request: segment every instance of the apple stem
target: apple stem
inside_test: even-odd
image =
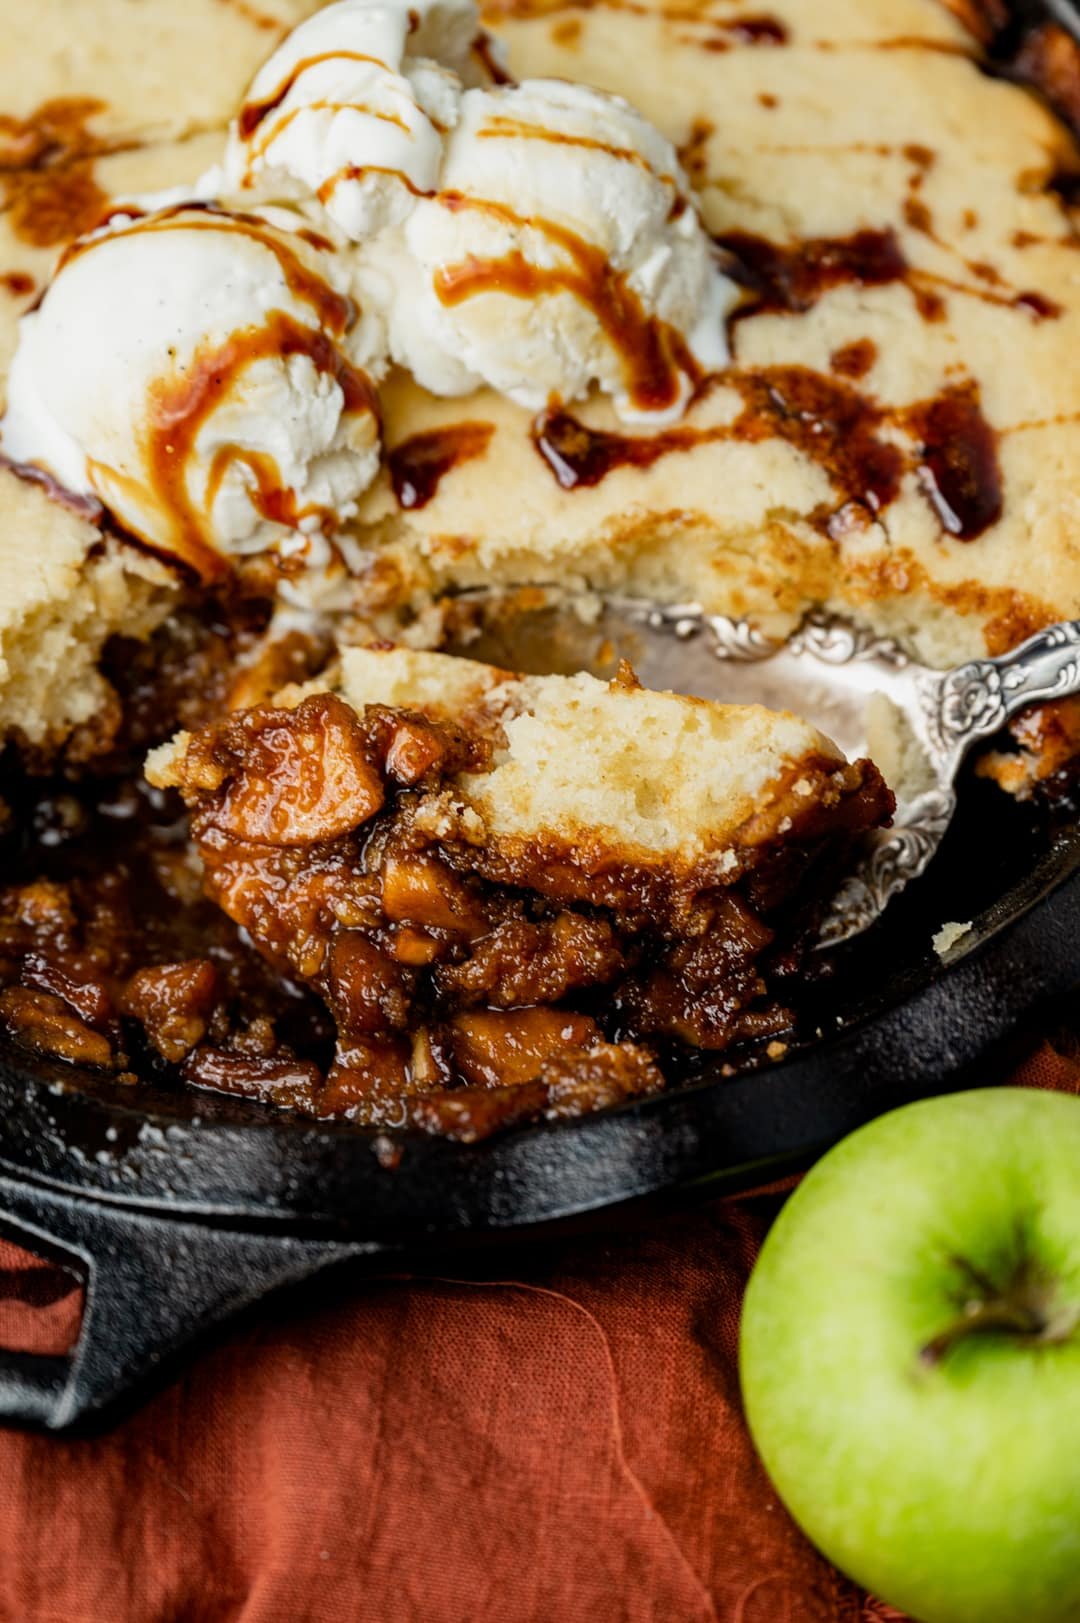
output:
[[[1021,1263],[1004,1289],[995,1286],[989,1278],[964,1261],[954,1259],[967,1276],[984,1294],[965,1300],[957,1319],[921,1349],[920,1360],[924,1365],[937,1366],[954,1345],[969,1335],[992,1333],[1009,1333],[1033,1341],[1053,1344],[1067,1339],[1077,1325],[1078,1313],[1072,1308],[1055,1307],[1052,1289],[1048,1282],[1035,1276],[1027,1264]]]

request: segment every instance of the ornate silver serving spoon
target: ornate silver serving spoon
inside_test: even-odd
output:
[[[875,755],[898,799],[893,827],[870,836],[856,865],[835,896],[821,928],[821,944],[827,947],[860,933],[876,920],[892,897],[924,871],[940,844],[956,806],[956,778],[965,754],[976,741],[989,738],[1025,705],[1080,692],[1080,620],[1050,626],[1005,656],[975,660],[942,672],[915,662],[895,641],[877,637],[837,616],[814,612],[784,643],[769,639],[747,621],[707,615],[696,605],[663,606],[622,596],[602,599],[595,615],[574,615],[555,599],[533,609],[515,608],[512,593],[505,597],[506,612],[492,612],[499,595],[483,589],[464,598],[482,610],[481,629],[459,644],[460,651],[510,667],[539,671],[589,669],[609,675],[617,657],[627,657],[644,685],[736,703],[758,703],[795,712],[820,728],[852,758]]]

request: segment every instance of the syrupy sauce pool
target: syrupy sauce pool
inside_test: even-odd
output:
[[[237,662],[256,647],[267,620],[267,605],[199,593],[146,645],[116,637],[106,650],[103,668],[116,693],[117,728],[108,749],[95,734],[91,769],[80,762],[77,744],[66,765],[45,775],[19,762],[13,748],[0,762],[0,1027],[40,1050],[126,1080],[169,1074],[171,1067],[145,1033],[152,1026],[169,1050],[170,1021],[205,1017],[207,1041],[238,1042],[254,1062],[281,1061],[302,1049],[307,1064],[318,1064],[332,1047],[332,1033],[323,1006],[275,971],[203,895],[200,874],[190,855],[187,819],[178,797],[151,789],[141,774],[146,749],[219,709],[237,676]],[[294,676],[307,675],[322,653],[313,645],[285,652]],[[153,966],[171,965],[170,974],[152,978]]]
[[[189,978],[207,963],[213,965],[215,1007],[207,1033],[223,1040],[247,1033],[253,1057],[300,1050],[308,1061],[325,1061],[334,1040],[322,1005],[276,972],[249,946],[236,926],[205,898],[188,852],[187,821],[178,798],[153,790],[135,775],[70,781],[21,778],[6,799],[8,812],[0,847],[0,967],[0,1011],[9,1033],[56,1039],[31,1042],[75,1063],[96,1065],[119,1079],[168,1075],[171,1068],[145,1036],[135,1012],[133,978],[151,966],[185,966]],[[66,1009],[76,1017],[67,1027]]]

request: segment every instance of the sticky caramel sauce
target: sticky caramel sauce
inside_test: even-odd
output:
[[[534,443],[564,489],[597,484],[617,466],[648,468],[667,454],[691,451],[702,444],[726,441],[757,442],[780,438],[824,468],[844,502],[856,502],[875,514],[897,497],[905,464],[902,450],[878,436],[888,413],[846,383],[800,366],[777,366],[754,371],[733,369],[711,381],[738,391],[743,408],[734,422],[706,427],[680,425],[656,434],[638,436],[590,429],[566,412],[552,413],[538,420],[534,430]]]
[[[986,261],[968,258],[937,231],[930,208],[920,194],[927,175],[935,161],[935,154],[924,146],[912,143],[901,148],[904,158],[913,166],[908,182],[908,193],[902,209],[905,224],[957,260],[980,286],[975,286],[920,269],[911,269],[908,283],[916,297],[918,307],[926,319],[942,319],[945,303],[933,289],[939,288],[1006,308],[1024,309],[1037,320],[1054,319],[1063,314],[1060,305],[1037,291],[1010,289],[998,269]]]
[[[996,435],[981,412],[977,387],[971,382],[908,408],[890,410],[844,381],[796,365],[734,370],[707,381],[698,397],[719,384],[740,394],[743,408],[733,422],[705,427],[684,424],[653,434],[632,435],[589,427],[567,411],[552,411],[538,418],[533,428],[534,445],[564,490],[596,485],[619,467],[645,471],[667,455],[689,452],[704,444],[728,441],[748,443],[781,438],[825,471],[843,509],[853,503],[875,517],[899,496],[904,473],[914,464],[922,490],[950,537],[971,542],[1001,518],[1002,490]],[[889,425],[904,428],[917,442],[910,454],[882,434]],[[832,533],[835,509],[808,515]]]
[[[746,16],[723,22],[711,18],[702,20],[720,31],[703,39],[686,42],[695,43],[710,52],[724,52],[736,45],[755,47],[773,47],[785,45],[789,39],[789,31],[785,24],[771,16]]]
[[[707,178],[707,149],[709,141],[715,130],[715,125],[710,119],[698,118],[692,122],[687,138],[677,149],[679,160],[688,176],[700,187]]]
[[[885,52],[896,51],[914,51],[940,55],[970,58],[974,55],[970,48],[959,42],[936,39],[929,39],[915,35],[899,35],[869,43],[869,48]],[[817,42],[817,49],[831,49],[831,42]]]
[[[940,289],[1000,307],[1025,311],[1037,321],[1057,319],[1063,314],[1062,306],[1047,296],[1033,290],[999,292],[987,285],[976,287],[958,280],[922,270],[912,270],[909,280],[913,289],[920,289],[936,298],[939,304],[943,302],[933,290]]]
[[[41,104],[24,120],[0,113],[0,170],[16,169],[20,170],[55,162],[72,156],[101,151],[104,143],[87,128],[90,120],[106,110],[106,104],[96,98],[84,97],[53,98]]]
[[[646,4],[641,0],[486,0],[483,9],[486,18],[514,18],[523,19],[545,17],[561,12],[574,10],[589,11],[600,9],[632,15],[657,18],[667,22],[735,30],[744,22],[747,30],[742,42],[750,46],[762,44],[769,46],[785,43],[787,36],[785,25],[778,19],[767,16],[732,19],[729,25],[711,15],[707,6],[677,3]],[[695,38],[694,43],[703,44],[701,40]]]
[[[1063,313],[1062,307],[1050,298],[1035,291],[1025,291],[1015,295],[1011,301],[1012,307],[1025,309],[1039,320],[1054,319],[1059,318]]]
[[[263,326],[235,334],[221,346],[199,352],[182,374],[159,383],[150,393],[151,419],[143,447],[151,494],[159,509],[172,518],[173,531],[167,551],[187,563],[207,583],[221,578],[227,569],[224,561],[207,540],[203,516],[190,494],[188,478],[200,431],[209,416],[226,399],[242,373],[262,358],[301,355],[308,357],[319,373],[333,377],[343,390],[347,414],[378,410],[374,390],[366,375],[351,366],[325,333],[308,328],[283,312],[271,312]],[[281,515],[288,524],[303,516],[295,509],[295,498],[283,486],[279,472],[238,446],[219,452],[212,469],[211,486],[217,490],[229,464],[239,461],[256,476],[255,500],[267,518]],[[141,537],[148,546],[156,545],[151,538]]]
[[[221,3],[241,16],[258,28],[265,31],[284,32],[280,19],[261,11],[247,0],[221,0]]]
[[[943,293],[950,292],[1002,307],[1024,310],[1037,320],[1052,319],[1063,314],[1060,305],[1036,291],[1001,291],[1002,280],[994,268],[980,261],[963,261],[979,286],[911,266],[893,229],[886,230],[863,229],[845,238],[810,238],[783,245],[742,230],[719,234],[714,238],[724,257],[724,272],[754,295],[729,318],[734,323],[764,313],[804,313],[830,288],[850,283],[871,287],[896,282],[906,285],[922,318],[930,323],[943,320],[947,311]],[[925,203],[909,197],[903,209],[906,223],[938,242]]]
[[[565,47],[572,47],[580,40],[583,28],[582,20],[578,17],[569,17],[552,22],[550,29],[550,37],[553,43]]]
[[[0,274],[0,286],[11,296],[15,298],[22,298],[30,296],[35,290],[36,285],[34,279],[26,273],[17,271],[12,271]]]
[[[752,300],[735,313],[735,321],[763,313],[801,313],[811,308],[825,292],[838,285],[853,283],[863,286],[876,286],[906,280],[910,268],[893,230],[863,229],[842,238],[807,238],[785,246],[755,234],[739,231],[725,232],[713,238],[722,253],[725,273],[754,295]]]
[[[42,104],[26,120],[0,114],[0,195],[7,206],[9,222],[16,236],[34,246],[48,248],[64,242],[93,226],[108,201],[94,178],[91,155],[107,150],[107,144],[89,131],[89,120],[106,109],[104,103],[91,97],[53,99]]]
[[[920,484],[945,530],[958,540],[971,541],[1000,519],[1003,504],[1001,478],[994,433],[981,412],[977,387],[971,383],[948,391],[935,399],[907,409],[904,423],[920,439]]]
[[[857,380],[867,375],[875,364],[878,354],[877,346],[870,338],[862,338],[844,345],[830,356],[830,367],[832,371],[852,380]]]
[[[3,178],[3,193],[8,206],[8,220],[14,234],[21,240],[37,248],[50,248],[63,244],[95,227],[108,207],[108,196],[96,182],[92,159],[79,159],[64,167],[50,167],[10,173]]]
[[[315,54],[302,59],[293,66],[271,94],[259,100],[245,103],[238,116],[237,127],[240,137],[245,140],[249,139],[262,122],[281,105],[301,76],[313,67],[328,61],[351,61],[368,63],[381,70],[389,72],[389,65],[382,60],[369,54],[345,50],[335,50]]]
[[[789,31],[786,25],[777,18],[770,16],[744,16],[732,20],[724,25],[725,31],[741,44],[776,46],[786,44],[789,38]]]
[[[451,211],[476,208],[515,228],[538,231],[565,253],[567,262],[553,266],[534,265],[518,248],[496,258],[484,259],[471,255],[457,264],[440,267],[433,278],[437,297],[449,308],[481,294],[496,293],[528,300],[568,292],[589,310],[622,361],[626,393],[640,412],[669,410],[681,397],[684,378],[699,382],[701,372],[676,329],[647,312],[625,274],[613,268],[606,253],[567,228],[542,217],[520,215],[506,205],[449,191],[437,194],[439,202]]]
[[[494,432],[494,425],[484,421],[466,421],[413,435],[388,451],[387,464],[394,495],[400,507],[407,510],[421,509],[434,497],[442,479],[457,467],[484,455]]]
[[[38,485],[52,501],[90,523],[100,527],[105,511],[95,498],[70,491],[56,480],[49,472],[34,465],[16,462],[0,451],[0,469],[5,469],[26,482]]]
[[[568,490],[596,485],[617,468],[630,466],[644,471],[669,454],[691,451],[704,443],[733,437],[728,428],[699,429],[687,426],[674,427],[655,433],[635,436],[589,427],[571,413],[560,409],[541,414],[534,423],[532,432],[534,444],[563,489]]]
[[[488,75],[492,83],[499,86],[511,85],[516,82],[513,77],[499,62],[494,52],[492,36],[485,30],[481,29],[472,43],[471,52]]]

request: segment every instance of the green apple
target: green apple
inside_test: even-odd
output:
[[[859,1130],[824,1157],[790,1198],[769,1235],[747,1290],[741,1333],[741,1380],[750,1430],[775,1487],[798,1523],[828,1557],[861,1584],[923,1623],[1076,1623],[1080,1618],[1080,1098],[1005,1087],[913,1103]]]

